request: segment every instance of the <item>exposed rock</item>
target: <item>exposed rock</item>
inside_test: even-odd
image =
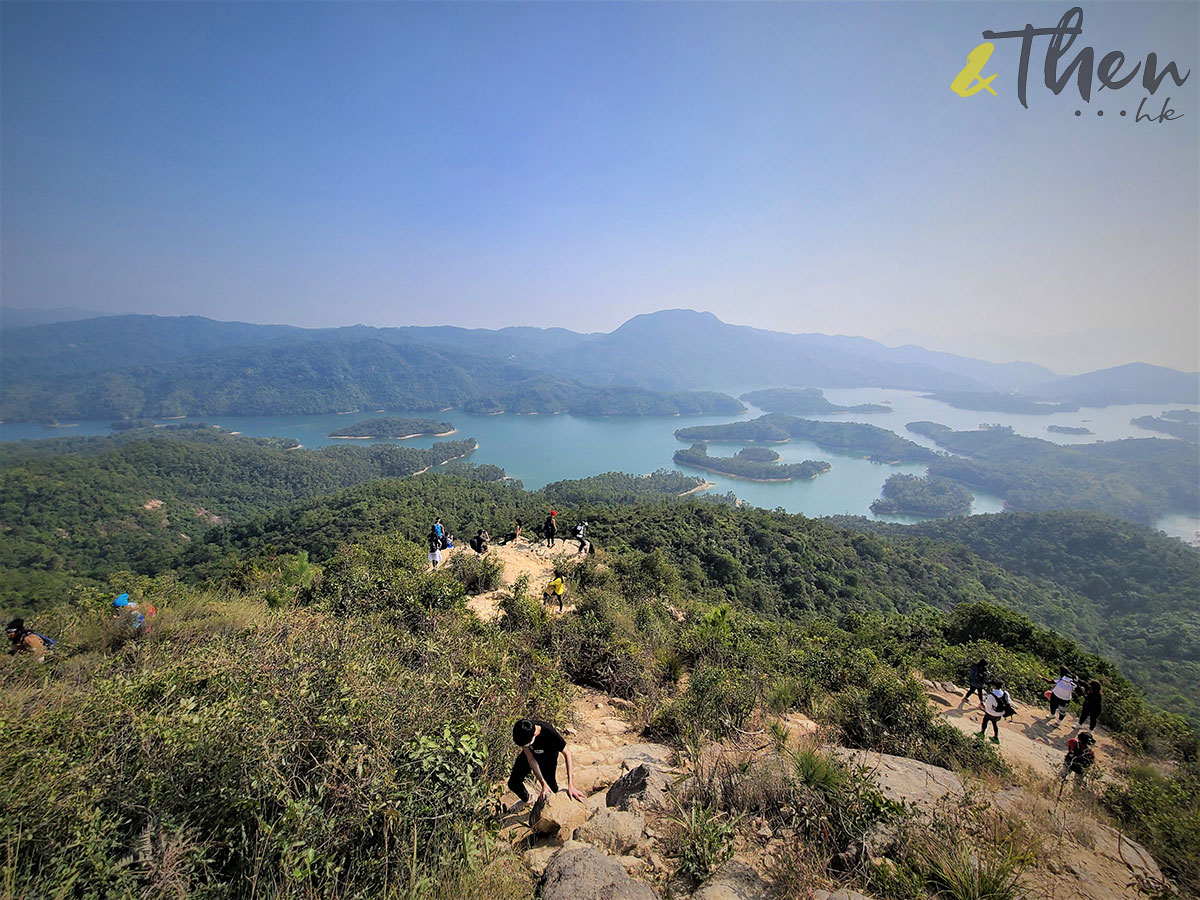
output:
[[[663,744],[651,743],[636,743],[621,748],[622,768],[631,769],[641,764],[652,764],[664,769],[670,768],[675,754],[673,749]]]
[[[543,876],[542,900],[656,900],[656,894],[649,884],[633,879],[616,859],[592,848],[564,848],[551,858]]]
[[[589,794],[601,788],[606,788],[622,776],[625,770],[617,765],[595,764],[597,765],[577,766],[575,774],[575,786],[585,794]]]
[[[534,847],[526,851],[523,856],[526,865],[539,877],[543,874],[550,860],[561,848],[558,844],[547,844]]]
[[[663,769],[642,763],[630,770],[610,787],[606,795],[607,806],[626,810],[636,807],[651,807],[663,804],[672,783],[672,777]]]
[[[645,825],[645,819],[641,814],[615,809],[603,809],[576,831],[576,839],[603,849],[615,855],[622,855],[636,847],[640,841]]]
[[[913,803],[925,808],[934,804],[949,794],[962,794],[964,789],[960,778],[950,770],[900,757],[860,750],[832,747],[831,752],[840,759],[851,765],[864,767],[885,797],[891,800]]]
[[[573,801],[563,792],[552,793],[545,801],[536,802],[531,812],[529,821],[530,827],[535,833],[547,835],[558,840],[565,841],[570,840],[578,827],[588,821],[591,811],[584,805]]]
[[[608,702],[613,707],[620,710],[631,710],[635,709],[635,704],[622,698],[616,697],[611,697]]]
[[[764,900],[768,895],[768,886],[754,869],[735,858],[722,865],[712,876],[693,896],[693,900]]]

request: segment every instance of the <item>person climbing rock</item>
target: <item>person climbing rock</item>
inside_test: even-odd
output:
[[[515,521],[515,525],[514,530],[506,534],[499,543],[503,546],[517,541],[521,534],[523,522],[519,517]]]
[[[47,649],[56,643],[26,628],[23,618],[14,618],[6,627],[6,633],[10,643],[9,655],[14,655],[19,652],[30,652],[39,663],[44,663]]]
[[[562,576],[557,576],[547,584],[543,594],[543,603],[549,603],[556,599],[558,604],[559,612],[563,611],[565,591],[565,585]]]
[[[1102,689],[1099,681],[1094,679],[1088,682],[1082,701],[1079,719],[1079,727],[1083,726],[1085,720],[1090,720],[1089,729],[1094,732],[1102,709]]]
[[[1082,784],[1088,772],[1095,763],[1094,739],[1092,734],[1086,731],[1081,733],[1075,738],[1068,739],[1068,747],[1060,774],[1060,779],[1064,781],[1074,773],[1077,786]]]
[[[481,555],[487,552],[491,538],[490,534],[485,529],[479,529],[474,537],[469,540],[468,544],[476,553]]]
[[[585,531],[588,525],[587,520],[579,522],[575,527],[575,538],[579,546],[578,552],[583,554],[587,547],[587,541],[585,537]]]
[[[557,525],[556,520],[557,512],[552,509],[543,524],[543,534],[550,548],[553,548],[555,537],[557,533]]]
[[[989,740],[999,745],[998,724],[1002,718],[1011,716],[1015,713],[1009,693],[1004,690],[1002,682],[997,679],[992,679],[989,684],[990,690],[985,696],[982,704],[984,712],[981,728],[977,735],[980,738],[984,737],[988,724],[992,725],[993,735]]]
[[[1044,679],[1053,683],[1053,689],[1048,693],[1049,705],[1049,718],[1053,718],[1057,711],[1059,723],[1064,721],[1076,684],[1075,680],[1066,667],[1061,667],[1058,679]]]
[[[988,662],[984,657],[971,665],[967,679],[969,686],[960,703],[960,707],[973,693],[978,694],[981,703],[984,699],[985,688],[989,680]]]
[[[512,734],[514,742],[521,750],[514,761],[507,786],[519,799],[507,808],[507,813],[517,812],[530,802],[530,796],[525,784],[527,777],[532,773],[539,784],[539,801],[559,790],[556,774],[559,753],[565,759],[567,774],[567,795],[576,801],[584,801],[584,795],[574,787],[572,761],[565,739],[550,723],[535,719],[521,719],[514,724]]]

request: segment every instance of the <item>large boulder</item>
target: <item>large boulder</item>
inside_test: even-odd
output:
[[[551,858],[544,872],[542,883],[542,900],[657,900],[656,894],[649,884],[633,879],[618,860],[596,849],[571,847],[562,849]]]
[[[646,820],[641,814],[615,809],[604,809],[579,828],[575,835],[576,839],[603,849],[615,855],[623,855],[636,847],[641,839]]]
[[[731,859],[721,866],[701,888],[692,896],[692,900],[765,900],[769,895],[769,887],[754,869],[737,859]]]
[[[537,802],[530,813],[529,826],[535,833],[546,835],[560,841],[566,841],[571,839],[576,829],[587,821],[591,815],[591,810],[586,806],[571,799],[564,792],[557,792],[550,795],[546,800]]]
[[[634,767],[614,783],[607,791],[606,802],[608,806],[625,810],[658,806],[664,804],[673,780],[670,774],[663,769],[646,763],[642,763]]]

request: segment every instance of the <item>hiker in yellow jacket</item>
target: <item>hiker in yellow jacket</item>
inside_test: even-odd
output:
[[[543,593],[543,603],[548,603],[557,598],[559,611],[562,612],[564,603],[565,586],[562,576],[557,576],[548,583]]]

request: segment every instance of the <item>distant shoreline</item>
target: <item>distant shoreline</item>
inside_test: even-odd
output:
[[[682,466],[688,466],[721,475],[725,477],[752,482],[765,483],[785,483],[800,480],[814,480],[820,475],[830,470],[828,468],[809,476],[800,476],[768,479],[751,477],[731,474],[718,469],[691,462],[678,462]]]
[[[705,481],[700,484],[688,490],[682,492],[677,496],[685,496],[696,493],[712,489],[717,486],[717,483]]]
[[[444,432],[421,432],[400,436],[370,435],[346,435],[330,434],[329,439],[358,440],[405,440],[421,436],[444,437],[458,433],[458,429],[452,429]]]

